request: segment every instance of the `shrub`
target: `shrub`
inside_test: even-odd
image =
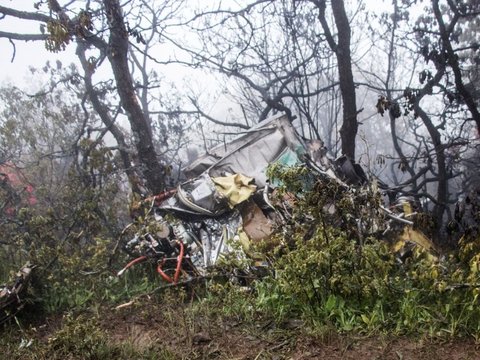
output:
[[[398,262],[392,249],[384,239],[374,233],[365,239],[358,229],[358,223],[366,223],[365,217],[378,222],[382,218],[378,210],[379,198],[373,187],[357,190],[356,194],[347,189],[343,189],[330,180],[319,180],[311,190],[295,196],[296,202],[291,218],[279,228],[274,242],[281,245],[277,247],[272,262],[273,274],[257,284],[257,305],[280,320],[289,316],[301,316],[313,326],[329,324],[341,331],[381,332],[392,332],[400,334],[426,334],[432,336],[444,336],[471,335],[478,337],[480,333],[480,314],[478,300],[480,277],[480,254],[478,250],[478,240],[462,241],[457,252],[436,257],[417,245],[404,263]],[[275,169],[277,178],[283,180],[282,194],[297,188],[298,177],[292,169],[282,173]],[[327,208],[333,204],[336,212],[332,215]],[[298,176],[305,177],[305,172],[299,171]]]

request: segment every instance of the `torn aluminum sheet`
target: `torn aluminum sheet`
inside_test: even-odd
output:
[[[205,173],[178,186],[176,197],[182,206],[195,214],[214,216],[221,214],[227,210],[227,199],[222,196],[217,190],[215,184],[209,175]]]
[[[240,234],[243,230],[244,222],[240,212],[236,209],[221,214],[216,216],[201,216],[205,214],[194,214],[189,211],[185,212],[178,203],[178,199],[170,198],[169,204],[176,203],[177,206],[160,206],[155,211],[155,217],[158,223],[162,225],[162,230],[156,233],[157,237],[160,237],[170,243],[175,239],[181,241],[186,245],[190,260],[198,273],[204,274],[205,270],[215,265],[222,255],[235,252],[240,256],[239,250],[243,247],[241,243],[235,244],[235,242],[241,238]],[[172,210],[177,216],[173,219],[169,218],[169,215]],[[246,228],[251,229],[253,225],[249,224]],[[271,231],[271,225],[267,230]],[[170,219],[167,223],[166,217]]]
[[[166,279],[170,279],[172,283],[174,278],[168,275],[167,271],[174,269],[177,275],[181,270],[185,274],[194,275],[204,275],[208,269],[216,264],[226,254],[235,254],[235,258],[240,259],[246,257],[243,249],[245,238],[242,226],[242,217],[237,209],[217,217],[201,217],[186,219],[179,217],[172,218],[169,214],[158,208],[155,212],[155,219],[158,226],[153,231],[142,234],[138,233],[125,246],[125,250],[132,256],[137,257],[117,273],[120,277],[128,268],[136,263],[151,260],[157,262],[157,271]],[[177,245],[180,245],[180,252]]]
[[[184,169],[184,172],[188,178],[194,178],[205,173],[212,177],[226,176],[234,174],[242,174],[254,178],[258,189],[263,189],[267,181],[266,170],[268,166],[276,161],[287,153],[294,153],[298,158],[306,154],[307,148],[305,143],[298,135],[286,115],[277,115],[262,122],[230,142],[216,146]]]
[[[334,172],[339,168],[327,158],[325,149],[320,141],[314,141],[307,143],[299,136],[286,115],[277,115],[262,122],[230,142],[216,146],[184,169],[184,173],[191,179],[177,186],[177,194],[159,205],[164,211],[173,211],[177,214],[211,216],[216,217],[228,211],[252,196],[255,192],[259,193],[269,185],[266,173],[268,166],[276,162],[286,166],[302,164],[306,162],[314,166],[316,171],[331,178],[341,185],[346,186]],[[351,166],[357,165],[349,161],[343,161]]]
[[[257,188],[253,183],[254,179],[240,174],[233,174],[228,176],[211,178],[206,172],[193,179],[183,183],[178,186],[175,196],[168,199],[159,205],[161,209],[194,215],[214,216],[218,216],[232,209],[239,204],[249,199],[255,192]]]
[[[239,228],[241,227],[242,221],[240,214],[235,210],[232,214],[215,219],[211,218],[203,220],[203,226],[199,231],[201,241],[203,248],[202,256],[203,264],[202,264],[196,268],[203,268],[207,269],[216,264],[222,254],[227,254],[236,250],[232,243],[238,233]]]

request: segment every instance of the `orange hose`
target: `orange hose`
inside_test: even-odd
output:
[[[141,256],[137,258],[128,263],[125,267],[125,269],[127,269],[135,264],[146,260],[148,258],[145,256]]]
[[[177,245],[178,243],[180,247],[180,252],[177,258],[177,263],[175,273],[173,279],[163,271],[162,267],[165,263],[165,259],[161,260],[163,261],[157,265],[157,271],[164,280],[170,283],[177,283],[180,276],[181,270],[181,266],[183,261],[184,253],[184,245],[181,241],[177,241]]]
[[[163,259],[163,261],[157,265],[157,271],[161,276],[163,279],[169,283],[173,283],[174,280],[169,276],[162,270],[162,267],[165,262],[165,259]]]
[[[117,276],[119,276],[123,274],[126,270],[137,263],[145,261],[148,258],[145,256],[141,256],[137,258],[128,263],[124,268],[117,273]]]
[[[180,246],[180,253],[178,257],[177,258],[177,265],[174,277],[174,283],[177,283],[180,275],[182,262],[183,261],[184,253],[184,244],[180,241],[177,240],[177,244],[181,245]]]

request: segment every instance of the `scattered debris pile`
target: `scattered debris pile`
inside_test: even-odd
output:
[[[14,316],[25,306],[27,299],[26,292],[34,267],[30,263],[26,263],[17,273],[13,281],[9,284],[0,285],[0,325],[2,324]]]
[[[344,156],[333,161],[327,155],[327,151],[320,140],[308,141],[301,139],[285,115],[278,115],[267,120],[247,131],[228,144],[222,144],[210,150],[184,170],[189,180],[174,189],[149,199],[151,205],[150,214],[154,221],[148,222],[123,247],[134,259],[118,273],[120,275],[132,265],[149,260],[156,263],[158,273],[168,283],[177,283],[182,275],[193,276],[203,275],[226,256],[233,255],[240,260],[245,257],[256,258],[250,252],[252,244],[268,239],[276,229],[286,225],[292,218],[292,208],[305,189],[325,194],[323,211],[331,220],[331,224],[345,227],[347,223],[355,229],[355,237],[361,242],[365,236],[379,233],[390,239],[396,251],[400,252],[406,245],[416,244],[433,251],[434,247],[431,241],[416,228],[412,220],[416,214],[410,202],[401,197],[389,208],[381,200],[381,190],[375,180],[369,181],[361,167]],[[301,179],[298,189],[288,193],[278,194],[281,179],[269,178],[272,165],[283,168],[299,168],[308,169],[304,174],[301,170]],[[336,212],[337,201],[351,203],[352,213],[340,216]],[[259,259],[254,266],[260,266],[263,262]],[[335,195],[341,193],[341,198]]]

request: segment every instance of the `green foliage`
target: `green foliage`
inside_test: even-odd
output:
[[[68,82],[48,93],[31,98],[16,87],[0,88],[0,98],[3,102],[0,111],[0,152],[13,166],[21,168],[22,178],[34,188],[34,194],[37,204],[30,204],[26,201],[16,201],[6,207],[13,208],[11,214],[0,212],[0,283],[4,282],[27,261],[36,265],[31,289],[33,298],[37,301],[34,312],[39,313],[40,308],[49,313],[75,308],[83,308],[109,301],[118,301],[152,289],[156,286],[151,271],[144,271],[152,264],[143,264],[140,269],[131,271],[119,280],[114,274],[127,263],[127,257],[120,253],[112,257],[112,252],[121,234],[121,230],[128,221],[128,195],[124,188],[125,180],[119,172],[114,152],[103,143],[102,139],[85,133],[85,113],[78,101],[78,95],[68,86],[76,84]],[[62,68],[61,62],[55,68],[47,64],[43,70],[54,81],[64,78],[75,79],[75,68]],[[0,192],[0,207],[5,201],[4,192]],[[95,117],[91,115],[91,123],[95,124]],[[19,197],[24,196],[19,189]]]
[[[479,281],[474,257],[471,261],[475,263],[471,270],[450,259],[441,263],[422,251],[418,251],[404,264],[397,264],[385,244],[373,239],[360,249],[342,233],[329,229],[327,242],[323,231],[319,231],[308,241],[298,240],[296,248],[279,258],[275,263],[275,276],[262,281],[257,287],[257,298],[259,307],[271,314],[280,321],[290,316],[301,316],[313,326],[330,324],[340,331],[379,332],[393,332],[399,334],[419,334],[437,336],[479,335],[478,285]]]
[[[234,318],[238,321],[254,321],[259,319],[260,313],[257,312],[255,294],[251,292],[248,288],[240,286],[231,282],[222,283],[214,282],[209,284],[206,295],[199,305],[200,310],[204,306],[212,311],[212,313],[215,317]]]
[[[280,184],[279,190],[281,194],[288,192],[299,194],[303,192],[312,185],[313,178],[311,173],[307,167],[301,165],[295,166],[286,166],[276,162],[270,165],[267,170],[267,175],[271,182],[277,185]]]
[[[56,333],[54,337],[50,338],[47,351],[62,356],[81,356],[87,359],[94,358],[101,358],[100,354],[105,347],[106,341],[96,322],[96,320],[85,316],[73,317],[68,315],[64,326]]]
[[[270,275],[254,282],[252,287],[242,287],[230,281],[211,281],[201,286],[196,284],[194,292],[173,290],[165,292],[159,302],[165,304],[175,304],[161,310],[171,323],[182,322],[183,336],[190,338],[197,332],[199,319],[218,322],[228,319],[236,322],[257,323],[262,320],[274,319],[280,324],[294,318],[301,318],[313,334],[334,331],[373,334],[381,333],[438,337],[452,337],[470,335],[478,338],[480,331],[479,295],[480,291],[480,239],[470,237],[461,239],[459,251],[437,258],[417,246],[403,264],[398,261],[387,243],[373,234],[359,238],[357,218],[369,226],[381,218],[378,211],[379,199],[373,187],[354,193],[330,181],[317,181],[310,191],[301,190],[301,196],[292,195],[293,190],[300,191],[298,178],[309,177],[305,170],[290,168],[287,174],[277,173],[283,184],[278,202],[287,198],[294,203],[291,215],[270,240],[277,248],[263,247],[271,266]],[[36,295],[50,314],[61,310],[88,309],[92,317],[67,317],[63,326],[42,351],[52,357],[83,354],[87,358],[108,358],[112,353],[127,359],[128,348],[111,345],[101,332],[96,318],[102,305],[122,302],[142,294],[151,293],[160,281],[150,263],[135,267],[119,278],[113,276],[107,265],[117,232],[105,226],[115,224],[115,213],[105,207],[104,203],[114,203],[116,194],[83,185],[82,178],[71,173],[55,208],[45,208],[40,212],[33,209],[23,209],[17,213],[15,222],[1,224],[3,232],[13,241],[3,255],[10,251],[19,264],[28,259],[38,264]],[[250,261],[224,257],[223,271],[248,266]],[[192,304],[179,310],[176,304]],[[139,226],[144,225],[145,219],[139,219]],[[329,211],[333,204],[335,212]]]
[[[461,240],[458,252],[446,255],[438,259],[419,247],[414,248],[411,256],[402,264],[398,261],[386,241],[374,236],[362,238],[357,230],[358,219],[371,218],[371,223],[380,218],[378,210],[378,197],[373,189],[361,190],[354,194],[329,181],[320,180],[310,192],[296,198],[296,204],[291,221],[278,232],[274,242],[282,245],[277,248],[272,263],[274,273],[268,278],[258,282],[256,289],[257,309],[264,311],[280,321],[289,317],[301,317],[315,328],[326,326],[333,327],[339,331],[378,332],[440,336],[480,335],[480,315],[479,304],[480,264],[479,239]],[[299,188],[294,184],[305,174],[299,172],[297,177],[291,168],[282,179],[286,191]],[[335,213],[328,212],[329,204],[335,205]],[[293,186],[288,182],[293,178]]]
[[[148,272],[132,272],[120,280],[115,277],[113,267],[120,268],[127,260],[126,256],[118,255],[112,260],[112,251],[119,237],[121,226],[119,222],[128,205],[125,197],[120,196],[116,178],[105,164],[106,160],[97,156],[91,166],[102,174],[95,178],[102,179],[102,184],[92,185],[91,181],[85,181],[84,174],[71,169],[53,198],[49,191],[40,186],[35,190],[39,205],[19,209],[13,217],[0,222],[0,230],[4,240],[0,250],[2,281],[5,281],[10,273],[19,269],[27,260],[36,265],[35,276],[32,286],[35,299],[43,305],[43,309],[49,313],[61,310],[87,306],[113,298],[118,299],[135,293],[137,288],[141,291],[154,286]],[[120,265],[111,260],[121,261]]]

